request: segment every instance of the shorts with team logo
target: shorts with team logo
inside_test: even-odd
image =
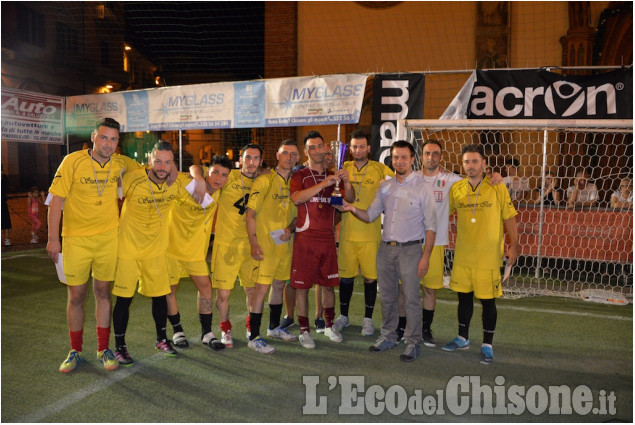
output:
[[[253,260],[253,274],[252,276],[256,284],[270,285],[274,280],[284,281],[289,280],[290,276],[292,258],[290,255],[282,257],[267,256],[265,253],[264,260],[260,261]]]
[[[239,277],[241,286],[246,287],[254,287],[255,283],[253,279],[254,266],[252,258],[250,245],[248,240],[238,242],[235,246],[227,246],[215,242],[213,248],[211,263],[212,279],[212,287],[217,289],[232,290],[235,285],[236,278]]]
[[[314,240],[297,236],[294,242],[290,281],[292,287],[298,289],[310,289],[315,283],[321,286],[332,287],[339,286],[339,277],[338,270],[337,253],[334,239],[327,241]]]
[[[171,293],[166,256],[162,255],[153,258],[140,260],[135,260],[118,258],[117,271],[112,292],[114,296],[119,296],[129,298],[133,297],[138,282],[138,292],[143,295],[149,297],[157,297]]]
[[[207,262],[203,260],[190,262],[181,260],[168,256],[167,255],[168,273],[169,273],[170,285],[177,285],[181,278],[192,276],[209,276],[209,268]]]
[[[476,298],[481,299],[490,299],[502,296],[501,274],[499,269],[476,269],[458,266],[455,265],[452,270],[450,284],[450,289],[456,292],[468,293],[473,291]]]
[[[103,281],[114,281],[117,264],[118,240],[118,229],[116,228],[111,230],[97,235],[87,236],[64,236],[62,242],[62,255],[64,266],[64,270],[66,277],[66,284],[70,286],[77,286],[85,284],[91,275],[92,268],[92,278]]]
[[[428,270],[420,282],[427,288],[432,289],[443,289],[444,256],[445,246],[434,246],[430,256]]]
[[[358,275],[360,271],[362,276],[368,279],[377,280],[377,269],[376,260],[379,247],[380,241],[352,241],[340,240],[338,250],[338,256],[339,274],[341,278],[353,278]]]

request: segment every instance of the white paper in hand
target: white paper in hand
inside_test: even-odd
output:
[[[60,252],[58,255],[58,260],[55,264],[56,269],[59,280],[63,283],[66,283],[66,281],[63,262],[63,254]]]
[[[280,239],[285,233],[284,229],[279,229],[277,230],[271,231],[270,234],[272,237],[275,244],[278,245],[285,243],[289,242],[288,241],[284,241]]]
[[[512,265],[508,263],[505,267],[504,272],[502,279],[502,282],[504,282],[510,277],[511,273]]]
[[[205,208],[211,204],[214,200],[208,193],[206,193],[203,200],[200,204],[203,208]],[[196,188],[196,184],[197,184],[196,180],[192,180],[185,188],[191,195],[193,195]]]

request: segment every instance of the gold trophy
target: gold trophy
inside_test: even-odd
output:
[[[344,143],[340,141],[331,141],[330,145],[336,172],[342,168],[348,146]],[[335,182],[335,187],[331,195],[329,203],[331,205],[336,205],[338,206],[343,205],[343,199],[341,191],[339,185],[339,181]]]

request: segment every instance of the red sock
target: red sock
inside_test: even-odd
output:
[[[70,342],[71,348],[79,352],[83,351],[82,350],[83,340],[83,328],[82,330],[76,331],[69,331]]]
[[[300,328],[300,333],[309,332],[310,332],[308,316],[298,316],[298,321]]]
[[[232,326],[230,321],[223,321],[225,322],[221,322],[220,325],[221,331],[226,332],[232,329]]]
[[[328,328],[332,327],[333,323],[333,320],[335,316],[335,311],[334,307],[330,307],[332,308],[324,308],[324,315],[325,323],[326,323],[325,327]]]
[[[97,335],[98,351],[102,351],[109,348],[109,342],[110,332],[111,332],[110,327],[106,328],[97,327],[96,329],[97,331]]]
[[[250,320],[251,316],[247,314],[245,322],[247,331],[251,332],[251,325]]]

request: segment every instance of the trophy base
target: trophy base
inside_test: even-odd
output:
[[[343,197],[339,196],[331,196],[330,199],[329,204],[331,205],[338,206],[342,206],[343,204]]]

